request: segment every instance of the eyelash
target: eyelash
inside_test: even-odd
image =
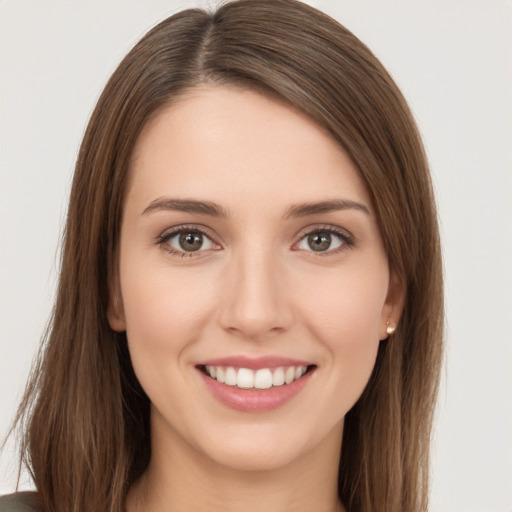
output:
[[[331,225],[316,225],[303,231],[300,235],[299,240],[292,245],[292,250],[298,251],[302,249],[293,249],[296,246],[312,234],[319,233],[323,233],[333,235],[339,239],[341,244],[334,249],[323,251],[318,251],[310,250],[305,252],[309,253],[313,257],[317,256],[322,257],[333,255],[349,249],[355,246],[355,239],[346,231]],[[183,225],[177,227],[158,236],[156,244],[171,255],[182,258],[189,257],[198,257],[206,250],[186,251],[176,250],[169,245],[169,241],[177,235],[187,233],[198,233],[215,245],[220,246],[214,241],[213,237],[208,234],[204,228],[196,225]]]
[[[188,257],[199,257],[204,250],[190,251],[191,252],[177,250],[169,245],[169,241],[176,236],[185,233],[198,233],[216,245],[220,245],[213,241],[213,237],[208,234],[204,228],[196,225],[183,225],[177,227],[158,236],[156,244],[171,255],[183,258]]]
[[[325,251],[316,251],[312,250],[306,251],[310,257],[325,257],[335,255],[352,248],[356,245],[354,237],[345,230],[332,225],[316,225],[313,227],[309,227],[300,233],[299,241],[293,244],[296,246],[312,234],[319,233],[325,233],[337,237],[341,242],[339,247]]]

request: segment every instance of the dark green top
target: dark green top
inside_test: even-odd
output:
[[[0,512],[43,512],[43,509],[39,500],[37,492],[20,492],[4,496],[0,496]]]

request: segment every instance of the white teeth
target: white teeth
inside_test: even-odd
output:
[[[295,378],[295,369],[294,367],[290,367],[286,370],[285,375],[285,382],[286,384],[290,384]]]
[[[225,384],[232,386],[236,386],[237,384],[237,374],[236,370],[232,367],[227,367],[225,373]]]
[[[272,385],[275,386],[279,386],[283,385],[285,381],[284,376],[284,372],[283,368],[278,368],[274,371],[272,379]]]
[[[252,370],[244,368],[239,368],[237,375],[237,386],[244,389],[254,388],[254,373]]]
[[[295,371],[295,379],[297,379],[301,377],[306,371],[307,367],[303,366],[299,366],[301,367],[297,367]]]
[[[268,389],[274,386],[281,386],[284,384],[289,384],[298,379],[307,372],[307,366],[287,367],[280,367],[273,370],[267,368],[263,368],[255,371],[247,368],[240,368],[215,366],[207,365],[205,369],[208,375],[219,382],[231,386],[236,386],[242,389]]]
[[[272,387],[272,372],[268,369],[258,369],[255,375],[254,382],[254,387],[258,389],[267,389]]]
[[[225,382],[225,373],[222,367],[217,367],[216,372],[216,379],[218,382],[223,383]]]

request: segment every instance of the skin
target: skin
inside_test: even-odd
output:
[[[322,128],[290,107],[257,93],[236,88],[205,86],[192,90],[152,118],[144,128],[134,149],[121,231],[119,278],[108,313],[112,329],[126,331],[135,372],[151,401],[152,457],[148,470],[129,492],[126,509],[153,511],[325,511],[344,510],[337,497],[337,476],[344,417],[362,393],[373,369],[380,340],[386,338],[386,322],[397,323],[401,308],[402,292],[390,270],[368,192],[349,156]],[[236,411],[219,402],[207,388],[196,366],[199,361],[235,355],[293,357],[317,365],[303,390],[285,405],[266,412]],[[227,216],[162,208],[162,198],[214,202]],[[186,253],[177,237],[163,240],[170,231],[183,227],[184,232],[205,231],[201,250]],[[340,200],[358,203],[322,212],[297,212],[297,205]],[[311,232],[331,236],[328,250],[313,251],[308,236]]]

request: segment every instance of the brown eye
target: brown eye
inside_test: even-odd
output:
[[[304,235],[299,242],[297,246],[298,249],[305,251],[321,253],[326,253],[335,252],[335,250],[343,246],[351,246],[351,241],[348,235],[343,234],[333,230],[319,229]]]
[[[322,232],[313,233],[308,236],[307,239],[308,246],[314,251],[325,251],[329,249],[331,245],[332,240],[332,236],[330,233]]]
[[[177,230],[171,233],[161,236],[159,240],[159,244],[170,252],[177,253],[181,253],[181,255],[194,253],[212,249],[217,250],[221,248],[211,240],[207,235],[200,231],[188,229],[181,230]]]
[[[202,234],[197,232],[192,232],[188,233],[181,233],[179,236],[179,245],[181,250],[188,252],[193,252],[198,250],[202,248],[203,242],[203,238],[204,238]]]

